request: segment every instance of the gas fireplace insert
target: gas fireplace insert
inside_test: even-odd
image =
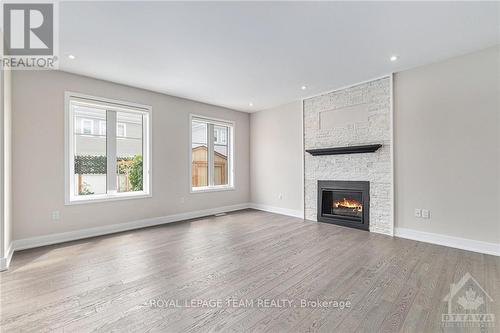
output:
[[[318,208],[317,221],[322,222],[330,223],[364,230],[369,230],[369,181],[330,181],[322,180],[318,182]]]

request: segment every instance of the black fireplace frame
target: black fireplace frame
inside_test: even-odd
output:
[[[339,181],[319,180],[317,187],[318,191],[317,202],[317,221],[339,225],[369,231],[369,219],[370,197],[370,183],[367,181]],[[362,198],[363,212],[361,223],[349,221],[349,219],[339,218],[332,216],[326,216],[322,214],[322,200],[324,191],[338,191],[359,192]]]

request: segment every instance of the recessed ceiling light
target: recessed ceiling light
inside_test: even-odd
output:
[[[390,61],[394,62],[394,61],[398,60],[398,56],[394,55],[390,57]]]
[[[249,106],[252,107],[253,105],[252,101],[251,103],[250,101]]]
[[[76,57],[74,55],[70,54],[69,56],[68,54],[68,58],[72,60],[74,60]]]
[[[301,85],[301,90],[306,90],[307,88],[304,84],[302,87]]]

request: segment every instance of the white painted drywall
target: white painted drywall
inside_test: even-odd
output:
[[[288,104],[251,114],[251,129],[250,133],[251,149],[251,199],[254,204],[275,207],[294,211],[301,215],[303,211],[303,179],[302,120],[302,103],[298,101]],[[278,197],[281,192],[282,198]]]
[[[500,1],[233,1],[67,1],[58,1],[60,7],[59,30],[60,65],[64,70],[153,90],[251,112],[277,106],[308,95],[316,95],[328,90],[365,81],[397,69],[410,68],[480,49],[498,43]],[[397,62],[390,62],[389,58],[393,53],[401,55]],[[77,55],[77,61],[68,60],[67,54]],[[308,86],[307,92],[299,89],[304,84]]]
[[[396,227],[500,244],[500,191],[499,186],[500,170],[499,79],[500,75],[499,56],[499,46],[475,53],[395,74],[395,108],[394,115],[395,143]],[[431,209],[431,218],[427,220],[414,218],[414,208]]]
[[[13,238],[19,239],[96,227],[224,206],[247,203],[249,199],[249,114],[104,81],[58,71],[17,71],[13,76],[13,170],[14,225]],[[152,198],[64,206],[64,94],[65,90],[148,105],[153,107],[152,122],[153,139],[152,170]],[[189,163],[189,113],[199,114],[235,122],[235,190],[205,193],[190,194]],[[60,210],[61,221],[51,221],[51,212]]]
[[[3,146],[4,138],[4,107],[5,109],[4,100],[4,70],[0,68],[0,265],[0,269],[3,269],[5,265],[5,250],[4,223],[4,195],[3,191],[4,187],[4,151]],[[0,36],[1,38],[0,43],[2,43],[3,35],[0,31]]]
[[[3,122],[3,205],[4,212],[3,210],[4,225],[3,229],[4,243],[4,254],[8,256],[8,251],[12,241],[13,217],[13,207],[12,158],[13,153],[12,140],[12,119],[13,115],[12,104],[12,71],[5,69],[3,77],[3,103],[4,107]]]
[[[12,72],[9,70],[1,70],[0,81],[1,98],[0,131],[0,222],[0,269],[5,268],[7,264],[12,238],[12,148],[11,144],[12,140],[12,114],[11,85]]]

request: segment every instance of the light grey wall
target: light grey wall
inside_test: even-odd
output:
[[[2,70],[0,81],[1,95],[1,101],[2,111],[0,125],[1,130],[0,135],[0,143],[1,147],[0,152],[0,167],[1,177],[0,186],[1,214],[1,223],[0,228],[1,242],[0,257],[6,256],[12,240],[12,162],[12,72],[9,70]]]
[[[499,186],[500,170],[499,158],[500,154],[499,131],[500,96],[499,79],[500,72],[499,59],[499,47],[478,52],[395,74],[395,126],[396,227],[416,230],[482,241],[500,243],[500,190]],[[431,220],[414,218],[414,208],[426,208],[431,210]]]
[[[15,110],[13,120],[13,168],[17,171],[13,174],[14,222],[14,239],[18,239],[144,219],[154,217],[244,203],[249,202],[249,115],[245,113],[108,82],[58,71],[17,71],[13,76],[13,106]],[[64,91],[69,91],[149,105],[153,107],[152,124],[153,137],[152,172],[152,198],[64,206]],[[199,114],[235,122],[235,191],[230,191],[190,194],[189,163],[189,113]],[[61,220],[56,222],[51,220],[51,211],[60,210]]]
[[[5,225],[4,224],[4,195],[3,191],[4,187],[4,137],[4,107],[5,109],[4,100],[4,70],[0,67],[0,261],[2,266],[0,269],[2,269],[4,265],[5,258],[4,258],[6,250],[4,232]],[[0,32],[0,37],[4,38],[3,36]]]
[[[299,101],[251,114],[251,197],[253,203],[293,210],[299,212],[303,212],[303,182],[302,178],[303,172],[302,129],[302,103]],[[282,193],[282,199],[279,198],[279,193]]]

